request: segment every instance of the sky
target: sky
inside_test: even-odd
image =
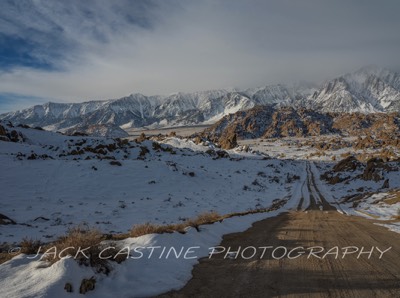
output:
[[[399,69],[400,63],[398,56],[400,49],[400,17],[400,0],[373,1],[365,0],[203,0],[109,0],[53,0],[1,0],[0,5],[0,113],[28,107],[50,101],[59,102],[77,102],[122,97],[134,93],[152,95],[226,88],[249,88],[273,84],[300,81],[320,82],[344,73],[372,64]]]

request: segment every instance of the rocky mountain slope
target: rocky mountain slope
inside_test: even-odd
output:
[[[201,133],[201,136],[220,143],[224,143],[228,140],[239,139],[264,138],[297,137],[316,136],[335,133],[348,136],[372,135],[387,139],[398,136],[400,131],[400,117],[399,113],[372,113],[366,114],[358,112],[356,113],[325,113],[303,108],[285,107],[278,107],[275,105],[269,105],[265,106],[258,106],[246,111],[241,111],[224,117],[216,123]]]
[[[191,125],[203,123],[214,123],[225,115],[250,109],[258,105],[264,105],[275,104],[279,106],[289,106],[312,109],[319,112],[359,112],[363,113],[380,112],[400,112],[400,74],[376,67],[365,67],[355,72],[347,74],[327,82],[319,87],[307,84],[301,84],[294,86],[288,86],[280,84],[240,91],[236,90],[218,90],[189,93],[178,93],[168,96],[145,96],[141,94],[133,94],[124,98],[102,101],[95,101],[67,104],[50,102],[43,105],[39,105],[23,110],[0,115],[0,119],[9,120],[17,124],[26,124],[32,126],[40,126],[50,130],[59,130],[63,131],[77,126],[82,127],[103,124],[118,126],[123,129],[142,126],[161,127],[181,125]]]
[[[352,73],[345,75],[327,82],[316,92],[312,96],[306,106],[325,112],[385,112],[400,111],[400,75],[385,69],[369,66]]]

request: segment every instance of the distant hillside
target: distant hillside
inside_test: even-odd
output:
[[[238,139],[263,138],[298,137],[313,136],[336,133],[344,135],[356,136],[366,134],[382,135],[385,134],[397,134],[400,130],[400,122],[399,113],[372,113],[368,114],[360,113],[325,113],[303,108],[268,106],[257,106],[257,107],[226,116],[210,127],[205,130],[201,135],[215,141],[227,139],[232,139],[235,134]]]

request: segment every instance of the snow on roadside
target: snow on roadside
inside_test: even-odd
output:
[[[377,223],[374,224],[378,225],[388,228],[389,230],[397,233],[400,233],[400,222],[396,222],[398,223],[385,224]]]
[[[394,218],[399,214],[400,206],[400,202],[393,204],[387,204],[384,200],[389,194],[385,192],[377,193],[367,197],[359,204],[355,210],[358,214],[371,218],[382,220],[390,220]]]
[[[82,279],[96,277],[95,291],[85,293],[87,297],[134,297],[147,297],[183,287],[191,277],[191,272],[194,265],[198,263],[199,258],[208,256],[211,247],[219,245],[224,234],[244,231],[250,227],[253,222],[277,215],[281,211],[274,211],[269,213],[256,214],[226,219],[220,223],[201,226],[200,233],[191,228],[186,234],[175,233],[171,234],[153,234],[134,238],[130,238],[114,243],[126,251],[126,247],[130,247],[131,257],[120,264],[113,265],[114,269],[109,276],[97,274],[89,267],[80,266],[72,259],[64,259],[47,268],[43,268],[43,262],[36,260],[28,260],[26,255],[20,255],[5,263],[0,265],[0,287],[4,296],[9,298],[26,297],[82,297],[78,290]],[[173,253],[168,256],[161,257],[161,252],[164,247],[168,250],[173,247],[178,251],[188,252],[185,259],[182,254],[178,259]],[[64,289],[65,283],[70,283],[74,289],[74,293],[67,293]],[[143,257],[136,253],[139,247],[143,248]],[[151,247],[160,247],[151,254]]]

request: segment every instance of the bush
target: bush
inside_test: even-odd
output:
[[[44,258],[51,263],[55,263],[62,258],[69,255],[75,259],[80,265],[90,266],[95,268],[98,273],[103,273],[108,274],[111,269],[108,263],[108,260],[115,261],[119,263],[126,259],[126,255],[118,255],[116,258],[112,257],[107,260],[103,257],[116,256],[119,250],[117,248],[107,249],[107,254],[101,254],[105,247],[111,247],[114,245],[110,244],[106,246],[101,244],[104,239],[103,235],[99,230],[87,227],[77,226],[69,230],[65,236],[61,237],[52,245],[50,249],[47,249],[48,255]],[[54,247],[56,254],[51,253],[54,251]]]
[[[159,225],[149,223],[139,224],[134,225],[130,231],[129,234],[130,237],[137,237],[150,234],[158,234],[178,232],[181,233],[185,233],[185,229],[188,227],[193,227],[199,230],[199,225],[210,224],[223,220],[222,216],[216,212],[212,211],[213,212],[205,212],[200,214],[193,219],[186,220],[184,223],[177,224]]]
[[[150,152],[146,146],[140,146],[140,150],[139,155],[140,158],[144,158],[147,153],[151,153]]]
[[[159,234],[168,233],[179,232],[184,233],[185,225],[183,224],[158,225],[149,223],[145,223],[143,224],[137,224],[133,226],[129,233],[130,237],[137,237],[149,234]]]
[[[211,224],[222,220],[223,218],[220,214],[214,211],[210,211],[212,212],[205,212],[200,214],[196,217],[193,219],[189,219],[186,223],[187,226],[190,226],[196,228],[198,231],[200,225],[209,224]]]
[[[28,254],[37,254],[38,251],[42,244],[39,240],[35,240],[27,238],[23,238],[23,239],[20,244],[21,249],[21,253]]]

